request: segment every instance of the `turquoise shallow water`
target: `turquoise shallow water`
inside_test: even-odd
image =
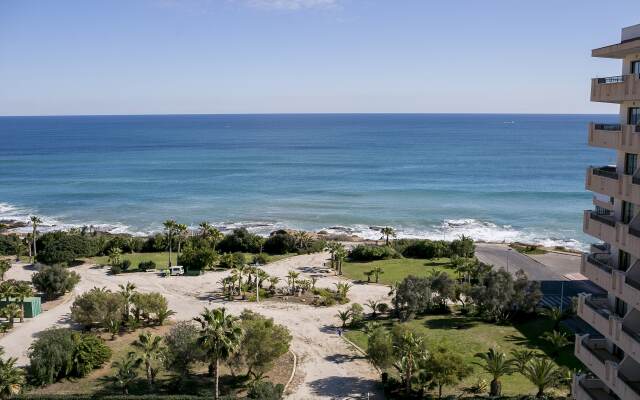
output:
[[[591,207],[591,195],[584,190],[584,176],[587,165],[614,162],[614,153],[586,146],[588,121],[615,121],[615,116],[591,115],[533,115],[406,114],[346,115],[220,115],[39,117],[0,117],[0,218],[21,219],[33,212],[43,216],[50,227],[92,224],[114,231],[146,232],[159,229],[161,221],[171,217],[193,225],[204,219],[228,228],[242,224],[264,234],[276,227],[349,230],[367,237],[379,236],[370,226],[393,225],[405,236],[450,238],[464,233],[483,240],[523,240],[583,247],[589,240],[581,231],[581,210]]]

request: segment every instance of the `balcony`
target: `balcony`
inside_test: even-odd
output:
[[[618,103],[626,101],[640,100],[640,77],[634,73],[630,75],[625,75],[600,78],[596,78],[592,79],[591,92],[591,101],[600,102]]]
[[[589,139],[588,141],[590,146],[620,150],[631,153],[640,153],[640,126],[636,125],[606,124],[592,123],[589,126]]]
[[[631,224],[624,224],[616,219],[613,214],[599,214],[590,210],[585,210],[583,217],[583,231],[587,234],[595,237],[603,241],[628,252],[638,258],[640,258],[640,230],[636,227],[640,226],[640,222],[634,220]]]
[[[585,276],[590,280],[602,288],[607,291],[611,291],[613,281],[612,272],[613,268],[610,266],[609,261],[602,258],[606,255],[584,254],[583,253],[581,265],[581,274]]]
[[[624,373],[620,372],[618,374],[618,380],[621,384],[621,389],[626,393],[628,393],[628,397],[626,396],[622,397],[623,400],[630,399],[640,399],[640,378],[632,378]]]
[[[608,299],[605,297],[594,297],[588,294],[580,294],[578,297],[577,315],[589,324],[602,335],[610,339],[614,338],[615,332],[615,321],[620,319],[609,305]]]
[[[586,335],[576,335],[575,348],[575,355],[586,367],[600,379],[607,383],[607,386],[612,387],[617,375],[618,366],[622,359],[609,352],[607,348],[608,344],[606,339],[600,338],[593,339]]]
[[[619,179],[619,175],[615,166],[605,166],[601,167],[588,167],[585,186],[587,190],[611,197],[618,197],[622,191],[622,180]]]
[[[578,375],[574,377],[573,386],[573,394],[575,400],[618,400],[614,396],[610,394],[609,389],[601,380],[583,375]]]

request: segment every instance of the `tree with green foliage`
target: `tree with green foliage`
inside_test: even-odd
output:
[[[290,270],[287,274],[287,282],[290,288],[290,293],[293,294],[296,292],[296,286],[297,280],[300,274],[296,271]]]
[[[18,304],[14,303],[9,303],[0,309],[0,316],[7,319],[9,327],[13,327],[15,319],[21,317],[21,308]]]
[[[174,325],[164,337],[164,341],[166,345],[165,359],[164,360],[167,368],[177,374],[179,386],[191,371],[195,363],[205,359],[204,351],[198,343],[199,332],[197,328],[193,323],[186,321],[181,321]]]
[[[223,253],[228,252],[230,253],[237,252],[260,253],[265,240],[258,235],[251,233],[245,228],[233,229],[233,232],[225,236],[218,244],[218,249]]]
[[[364,304],[367,306],[371,309],[372,313],[371,316],[374,320],[377,316],[377,310],[378,306],[380,303],[380,301],[375,301],[377,300],[370,299]]]
[[[83,377],[87,375],[92,371],[100,367],[111,358],[112,352],[110,348],[106,346],[103,340],[97,336],[89,333],[85,333],[71,332],[71,336],[74,344],[72,359],[72,368],[68,375],[76,377]]]
[[[166,220],[163,225],[165,232],[169,254],[168,266],[171,267],[172,265],[172,251],[173,237],[176,231],[177,224],[175,220]]]
[[[257,400],[279,400],[283,398],[284,389],[284,385],[280,384],[274,384],[268,381],[259,381],[251,384],[247,396],[248,399]]]
[[[151,390],[153,390],[153,386],[162,361],[165,350],[162,337],[160,336],[153,335],[149,332],[142,332],[132,344],[132,346],[136,349],[139,362],[144,365],[148,385]]]
[[[442,398],[443,387],[456,385],[463,379],[471,374],[472,368],[466,364],[460,355],[453,352],[445,348],[441,347],[431,353],[429,358],[422,361],[420,367],[429,378],[433,386],[438,388],[438,399]]]
[[[389,243],[389,238],[392,237],[396,238],[396,233],[394,229],[391,227],[384,227],[380,229],[381,233],[385,239],[385,243],[388,247]]]
[[[178,264],[183,266],[188,271],[201,271],[214,266],[218,260],[218,255],[213,249],[205,247],[193,248],[185,248],[178,257]]]
[[[24,370],[16,366],[17,360],[16,358],[11,358],[3,359],[4,349],[0,346],[0,399],[7,399],[12,396],[19,394],[26,382]]]
[[[507,358],[506,354],[498,351],[492,347],[487,353],[477,353],[475,357],[480,358],[482,362],[474,362],[474,364],[479,366],[492,377],[490,384],[490,396],[494,397],[497,396],[501,396],[502,385],[500,381],[502,376],[509,375],[515,372],[514,365],[514,361]]]
[[[394,353],[394,349],[392,337],[388,331],[382,327],[376,327],[369,332],[366,352],[370,361],[380,370],[384,370],[393,365]]]
[[[392,329],[395,360],[394,366],[398,371],[405,388],[405,392],[408,396],[411,392],[411,386],[414,375],[418,368],[421,362],[429,358],[429,354],[426,349],[424,339],[412,330],[402,325],[398,325]]]
[[[511,351],[511,358],[513,362],[514,366],[517,371],[522,371],[527,364],[535,357],[537,353],[531,350],[525,348],[521,349],[518,348]]]
[[[6,273],[11,267],[11,262],[7,259],[0,259],[0,281],[4,281],[4,277]]]
[[[557,330],[560,326],[562,320],[567,317],[567,312],[563,311],[558,307],[551,307],[549,308],[544,308],[541,313],[544,316],[553,322],[553,330]]]
[[[35,288],[44,294],[46,299],[52,299],[72,290],[80,280],[80,276],[76,272],[68,270],[60,266],[46,266],[32,276],[32,282]]]
[[[537,389],[536,397],[541,398],[545,395],[544,391],[549,388],[556,387],[558,384],[561,377],[561,371],[556,366],[552,360],[546,357],[536,357],[529,362],[521,372]]]
[[[341,326],[344,330],[347,326],[347,324],[351,316],[350,310],[339,310],[336,316],[341,322],[342,324]]]
[[[71,308],[71,319],[75,322],[83,325],[89,328],[94,327],[106,329],[115,335],[118,331],[123,318],[125,301],[123,297],[120,293],[115,293],[105,288],[95,288],[96,287],[76,297]]]
[[[119,284],[120,291],[117,293],[122,297],[123,303],[123,316],[125,321],[128,321],[130,317],[130,313],[131,303],[133,298],[136,293],[136,284],[129,282],[125,284]]]
[[[122,395],[128,395],[130,386],[138,378],[138,369],[141,364],[141,360],[136,356],[135,352],[129,352],[128,354],[119,360],[113,362],[112,367],[115,371],[111,378],[111,379],[122,391]]]
[[[241,357],[243,363],[247,368],[247,376],[254,372],[265,373],[270,369],[275,361],[288,352],[292,337],[288,329],[284,326],[275,323],[272,318],[267,318],[257,313],[245,309],[240,316],[240,323],[244,334],[237,354]]]
[[[238,350],[243,336],[243,331],[238,319],[227,313],[225,308],[211,309],[205,308],[199,317],[194,318],[201,326],[198,342],[205,352],[210,365],[210,369],[214,378],[214,400],[219,399],[219,362],[227,359]]]

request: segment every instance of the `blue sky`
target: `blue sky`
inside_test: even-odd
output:
[[[637,9],[637,1],[622,0],[610,3],[588,0],[457,0],[93,0],[0,0],[0,115],[198,113],[349,112],[455,112],[582,113],[615,112],[615,106],[588,103],[590,77],[620,74],[619,61],[590,59],[590,49],[619,41],[621,27],[640,23],[637,13],[623,11]]]

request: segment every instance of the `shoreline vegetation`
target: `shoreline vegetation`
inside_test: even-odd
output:
[[[268,309],[282,302],[299,306],[300,313],[324,314],[325,334],[345,335],[365,351],[368,361],[380,371],[374,387],[391,399],[423,399],[462,394],[473,398],[488,392],[493,398],[512,395],[563,396],[572,372],[581,366],[570,350],[571,334],[560,322],[574,315],[574,310],[542,309],[540,283],[529,279],[522,270],[513,274],[477,260],[476,243],[465,235],[450,241],[397,238],[393,227],[380,227],[380,240],[344,240],[332,235],[278,229],[265,238],[240,227],[226,234],[204,221],[194,231],[173,220],[164,221],[164,232],[145,237],[99,232],[88,227],[38,233],[39,218],[33,217],[31,235],[0,234],[0,255],[29,259],[35,266],[31,282],[0,278],[1,297],[9,303],[0,314],[7,331],[14,328],[15,318],[22,318],[16,298],[41,294],[48,300],[59,298],[92,275],[98,284],[74,294],[70,319],[80,330],[65,328],[47,329],[31,344],[27,369],[15,367],[16,358],[0,359],[16,377],[15,387],[28,389],[37,398],[70,386],[69,381],[79,382],[91,396],[136,394],[174,396],[189,387],[192,394],[218,398],[280,400],[285,389],[273,368],[285,369],[292,340],[292,324],[278,325],[279,320],[259,314],[258,302]],[[185,305],[170,304],[160,280],[176,266],[184,267],[184,274],[201,278],[167,280],[173,289],[195,295],[193,288],[208,282],[208,295],[197,294],[195,306],[205,308],[197,317],[186,321],[174,309],[185,311]],[[552,250],[518,243],[510,246],[522,254],[540,254]],[[129,338],[126,346],[114,347],[112,342],[123,335]],[[152,270],[160,274],[119,276],[114,275]],[[286,260],[299,254],[314,264]],[[535,379],[540,368],[548,372],[544,382]],[[11,262],[4,259],[0,273],[11,269]],[[494,369],[497,361],[503,364],[498,373]],[[212,308],[212,300],[225,305]]]

